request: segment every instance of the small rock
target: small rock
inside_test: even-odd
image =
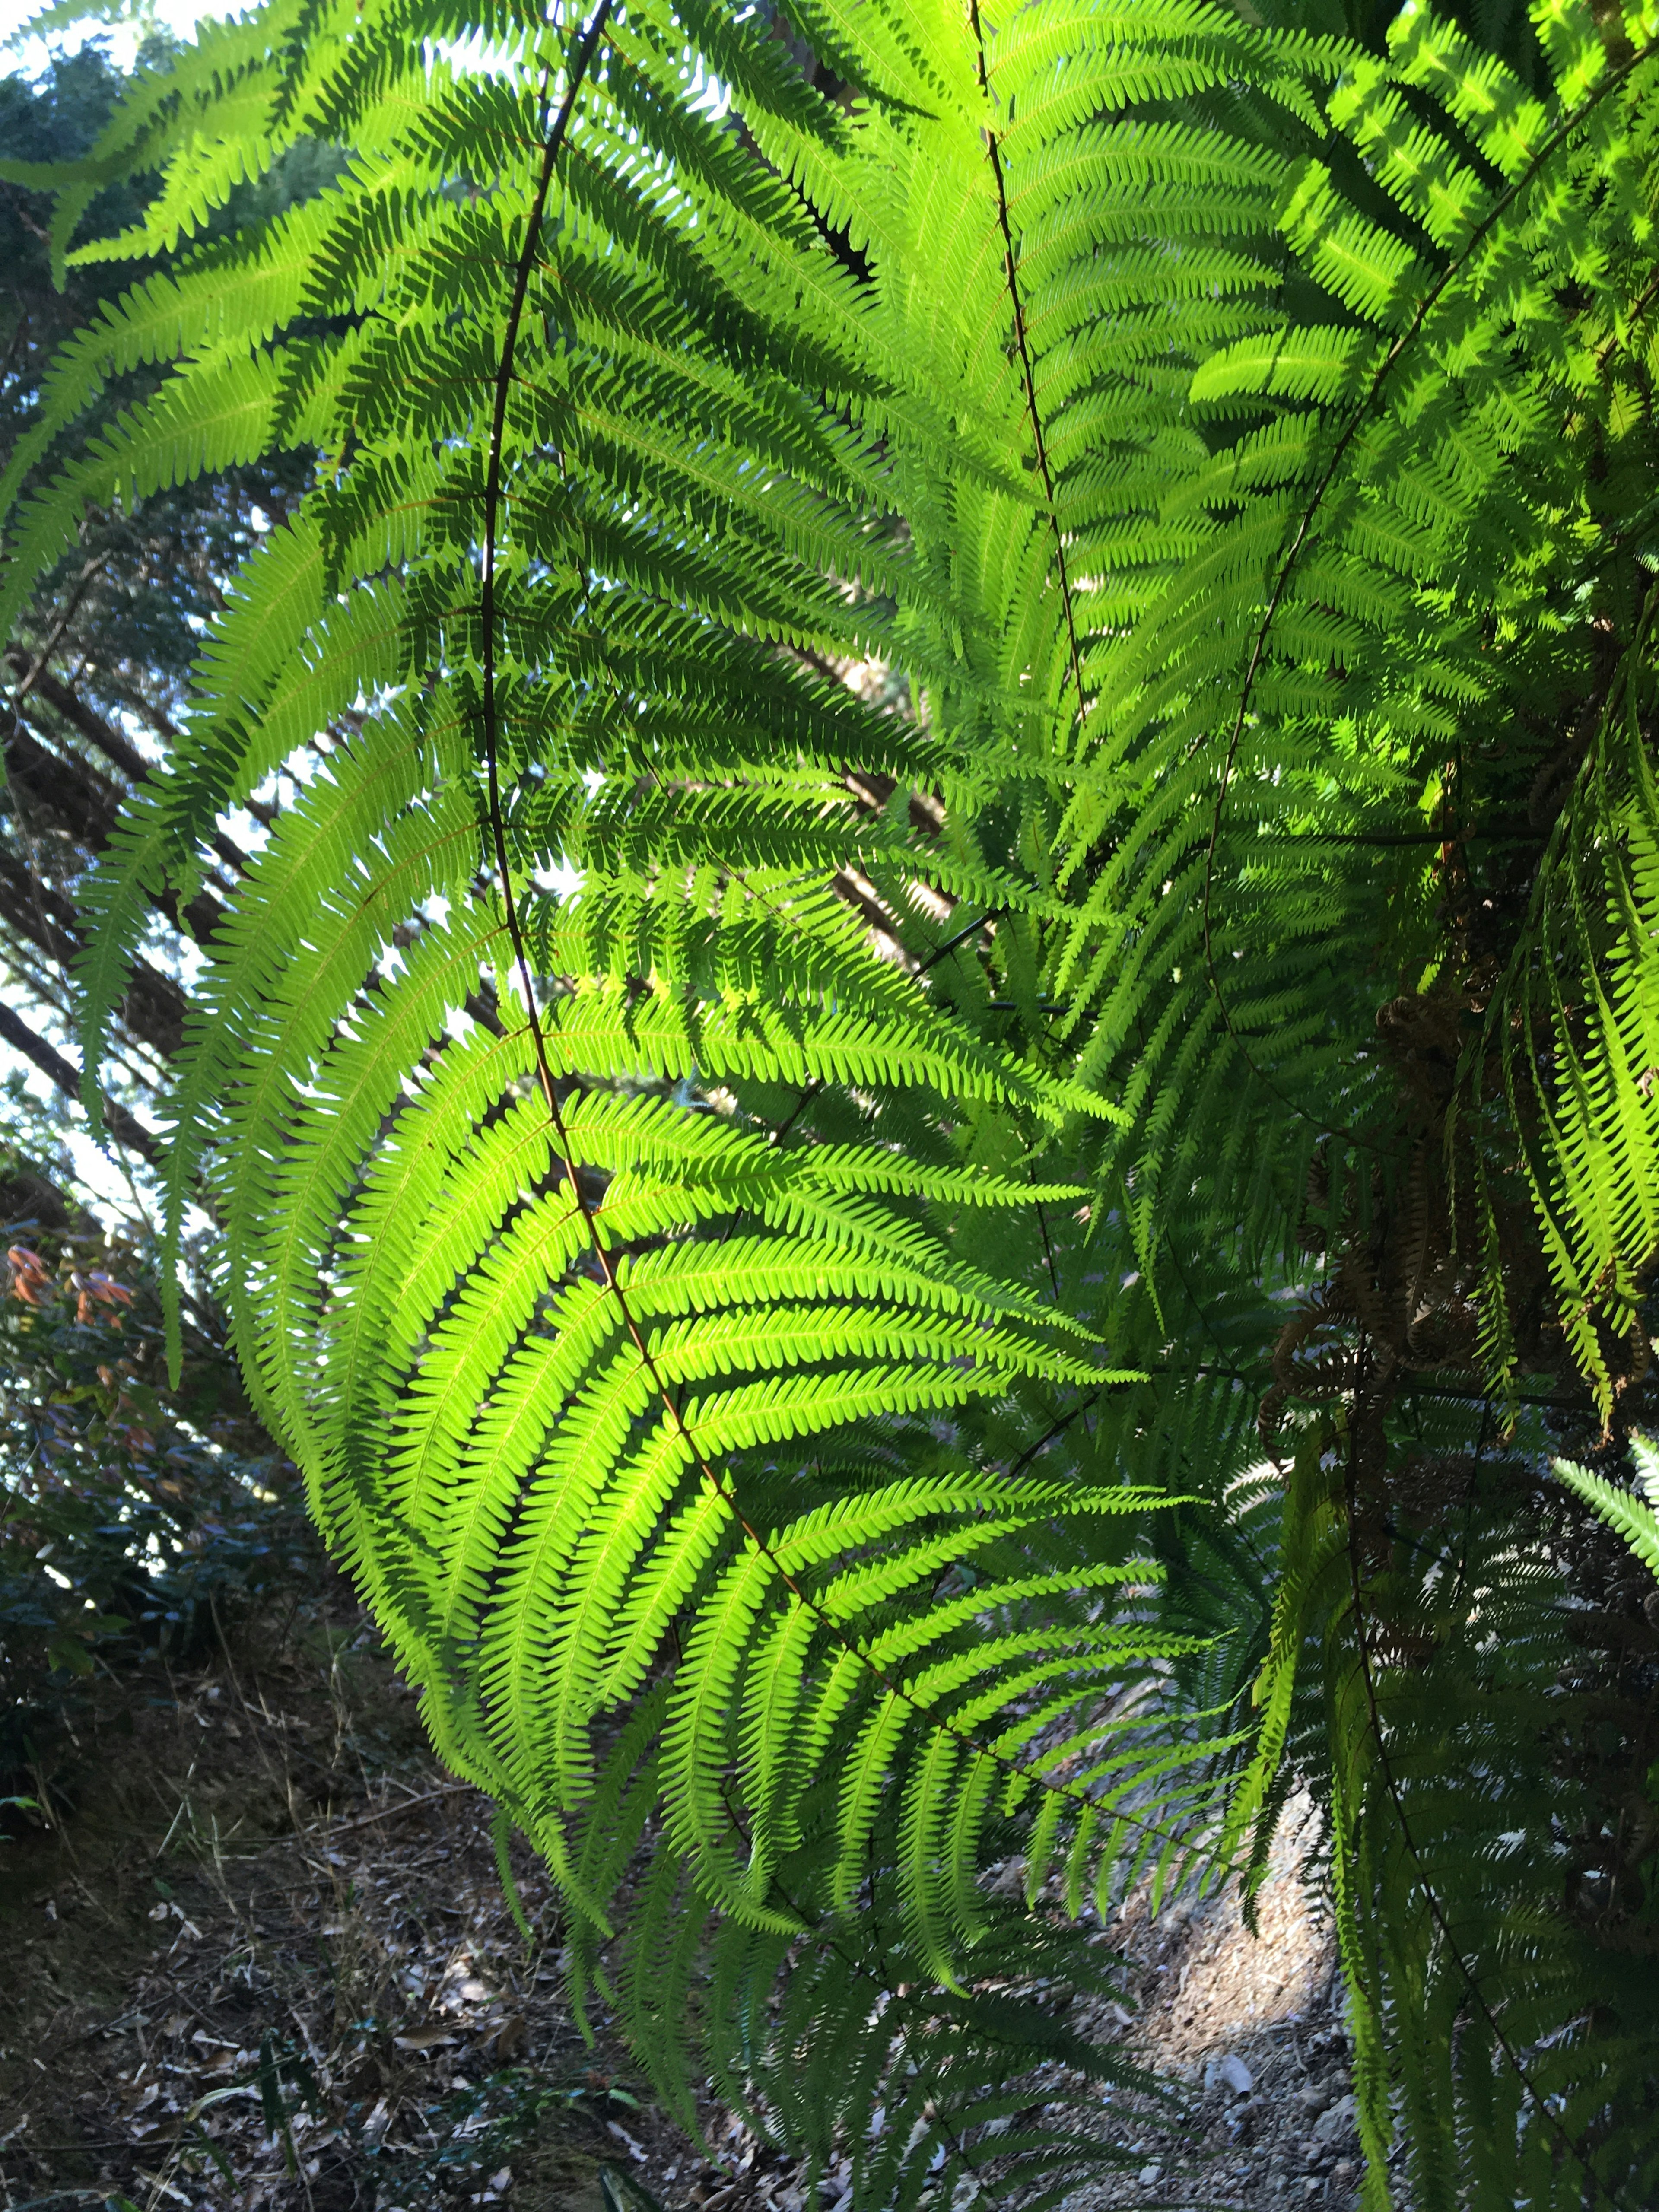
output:
[[[1162,2168],[1160,2164],[1152,2161],[1139,2170],[1139,2179],[1140,2185],[1150,2188],[1157,2185],[1162,2177]]]
[[[1224,2088],[1232,2096],[1247,2096],[1255,2086],[1255,2076],[1244,2062],[1234,2054],[1228,2053],[1206,2063],[1205,2079],[1206,2090],[1212,2091],[1218,2087]]]
[[[1312,2131],[1315,2140],[1327,2143],[1333,2142],[1353,2126],[1357,2109],[1354,2097],[1348,2094],[1319,2114]]]
[[[1224,2121],[1227,2134],[1242,2147],[1254,2147],[1259,2156],[1264,2148],[1257,2143],[1257,2137],[1267,2118],[1261,2099],[1253,2097],[1247,2100],[1235,2101]]]

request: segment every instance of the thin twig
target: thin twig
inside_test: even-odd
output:
[[[459,1782],[442,1786],[344,1823],[319,1822],[307,1832],[329,1838],[354,1832],[389,1818],[398,1816],[441,1799],[476,1789],[476,1785],[468,1782]]]
[[[1025,402],[1031,428],[1036,458],[1046,499],[1068,647],[1069,671],[1075,686],[1079,738],[1086,715],[1086,701],[1073,595],[1058,507],[1056,485],[1049,459],[1044,427],[1039,405],[1018,278],[1018,258],[1013,239],[999,142],[995,131],[987,126],[983,133],[996,193],[999,224],[1003,245],[1005,273],[1012,307]],[[988,103],[991,98],[987,57],[978,0],[970,0],[969,16],[975,43],[978,83]]]

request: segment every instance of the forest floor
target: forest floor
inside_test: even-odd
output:
[[[514,2212],[605,2212],[605,2171],[615,2208],[672,2212],[807,2212],[805,2177],[711,2103],[699,2146],[661,2114],[601,2014],[586,2044],[565,1999],[551,1897],[536,1863],[516,1842],[510,1863],[533,1940],[526,1946],[499,1877],[487,1801],[444,1776],[426,1746],[412,1696],[342,1593],[261,1621],[194,1668],[148,1664],[92,1684],[48,1789],[52,1826],[15,1830],[0,1854],[0,2211],[420,2212],[494,2203]],[[1308,1911],[1289,1832],[1262,1901],[1260,1940],[1243,1932],[1231,1899],[1151,1919],[1133,1911],[1121,1928],[1136,2012],[1109,2006],[1072,2024],[1180,2071],[1196,2116],[1185,2137],[1147,2132],[1122,2165],[1073,2197],[1066,2212],[1140,2205],[1348,2208],[1358,2178],[1328,1943]],[[811,2212],[840,2212],[844,2172],[824,2180]]]

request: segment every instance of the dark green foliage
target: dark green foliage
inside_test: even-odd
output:
[[[298,1584],[318,1564],[291,1467],[249,1419],[238,1375],[220,1335],[192,1322],[177,1385],[165,1373],[153,1259],[131,1240],[108,1238],[91,1214],[71,1212],[52,1182],[15,1153],[0,1152],[0,1788],[55,1765],[76,1678],[152,1648],[185,1659],[241,1618],[254,1601]]]

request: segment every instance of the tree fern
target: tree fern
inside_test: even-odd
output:
[[[1645,1799],[1646,1658],[1607,1745],[1548,1698],[1571,1645],[1592,1524],[1548,1484],[1528,1400],[1626,1424],[1639,1405],[1656,1229],[1648,583],[1654,173],[1651,26],[1547,3],[1502,53],[1417,7],[1389,27],[1249,20],[1213,5],[799,3],[790,21],[855,97],[816,92],[760,10],[638,0],[574,17],[393,1],[276,0],[142,86],[61,200],[61,253],[173,257],[63,356],[27,466],[63,452],[57,485],[11,515],[8,617],[85,509],[287,446],[314,457],[304,507],[252,558],[201,653],[190,721],[98,877],[84,981],[89,1075],[159,890],[191,884],[216,824],[310,744],[328,753],[260,849],[204,962],[173,1100],[173,1233],[204,1174],[223,1215],[222,1284],[252,1389],[308,1471],[314,1509],[422,1692],[434,1740],[547,1854],[568,1899],[577,1988],[603,1993],[684,2109],[693,2051],[763,2123],[826,2159],[844,2136],[866,2202],[909,2204],[966,2171],[1059,2189],[1097,2136],[1065,2121],[1055,2081],[1131,2078],[986,1985],[1097,1966],[1065,1917],[1259,1864],[1292,1771],[1323,1803],[1374,2203],[1387,2202],[1398,2113],[1420,2204],[1644,2200],[1655,2148],[1644,1810],[1604,1897],[1560,1871]],[[303,136],[351,149],[335,189],[225,243],[212,213]],[[98,179],[165,165],[140,230],[76,242]],[[177,356],[168,381],[82,451],[73,426],[123,366]],[[902,704],[867,704],[842,677],[873,659],[902,675]],[[981,1878],[1020,1855],[1023,1907]]]

